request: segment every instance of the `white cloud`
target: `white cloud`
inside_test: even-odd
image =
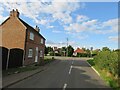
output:
[[[63,41],[55,42],[48,40],[47,39],[46,46],[56,47],[61,48],[62,47],[66,47],[67,45],[66,40],[64,43]],[[73,46],[74,48],[78,46],[75,45],[79,45],[74,41],[69,41],[68,44],[69,45]]]
[[[49,26],[51,25],[47,26],[47,28],[52,29],[50,28],[54,28],[54,26]]]
[[[118,42],[118,39],[120,39],[120,37],[116,36],[110,36],[107,38],[111,41]]]
[[[103,27],[109,27],[112,28],[108,31],[112,33],[114,32],[118,32],[118,19],[116,18],[117,19],[112,19],[105,22],[103,22]]]
[[[0,24],[8,18],[8,16],[5,17],[0,15]]]
[[[61,33],[61,31],[59,30],[54,30],[51,32],[56,33]]]
[[[68,24],[72,22],[72,18],[70,14],[79,8],[80,8],[80,4],[77,2],[69,2],[66,0],[63,2],[58,2],[55,0],[50,0],[46,2],[44,1],[46,0],[35,0],[35,2],[31,1],[33,2],[28,1],[30,2],[23,1],[25,2],[19,2],[18,0],[14,0],[14,2],[8,2],[8,1],[0,3],[4,6],[1,7],[4,7],[8,12],[12,10],[13,9],[18,9],[21,15],[22,13],[23,15],[32,19],[38,24],[40,24],[45,25],[46,23],[47,22],[43,20],[43,18],[47,20],[48,22],[49,20],[48,24],[49,22],[50,24],[50,20],[46,17],[48,16],[44,15],[41,18],[41,14],[47,14],[49,15],[50,13],[52,20],[53,21],[58,20],[63,23],[66,24]]]
[[[41,20],[39,20],[35,19],[36,23],[43,25],[45,25],[49,22],[48,21],[43,19]]]
[[[66,25],[64,26],[64,30],[68,31],[69,32],[77,32],[75,33],[80,32],[87,32],[85,31],[98,34],[102,34],[117,33],[118,31],[118,19],[117,18],[115,19],[111,19],[107,21],[101,22],[99,20],[95,19],[91,19],[86,16],[80,15],[78,15],[76,19],[76,22],[72,23],[68,25]]]
[[[76,19],[77,22],[82,22],[90,19],[86,16],[82,15],[78,15]]]

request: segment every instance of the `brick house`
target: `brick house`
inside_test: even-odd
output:
[[[87,53],[82,49],[78,48],[74,51],[73,56],[77,56],[78,53],[82,53],[80,54],[85,53]]]
[[[45,38],[39,33],[40,31],[39,27],[36,26],[35,28],[32,27],[21,19],[19,17],[19,13],[17,9],[15,10],[10,11],[10,15],[0,26],[0,34],[2,38],[2,44],[0,44],[0,46],[2,49],[2,67],[3,69],[7,68],[11,68],[16,67],[27,65],[34,63],[38,63],[39,64],[43,63],[44,57],[45,40]]]

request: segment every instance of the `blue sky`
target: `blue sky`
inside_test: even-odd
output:
[[[118,3],[116,2],[54,2],[54,0],[53,1],[47,2],[39,2],[41,1],[29,3],[25,2],[18,2],[0,3],[0,18],[2,18],[0,21],[1,22],[5,20],[9,15],[9,10],[10,12],[13,8],[16,9],[16,8],[19,10],[20,14],[20,18],[32,26],[35,27],[35,25],[38,25],[40,29],[40,33],[46,38],[46,45],[49,46],[57,46],[59,47],[66,46],[66,38],[70,39],[69,40],[69,45],[71,45],[75,48],[80,47],[80,48],[84,47],[89,48],[92,46],[94,49],[101,48],[106,46],[112,49],[114,49],[118,48],[118,28],[117,30],[118,24]]]

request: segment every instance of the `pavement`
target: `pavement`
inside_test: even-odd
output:
[[[35,70],[31,72],[25,72],[18,75],[17,74],[13,76],[10,77],[10,76],[5,79],[4,77],[3,81],[3,84],[4,86],[8,84],[7,88],[61,88],[65,90],[65,89],[70,88],[107,88],[111,89],[110,88],[100,77],[89,65],[86,61],[88,59],[82,58],[84,59],[72,58],[62,59],[56,60],[49,64],[44,66],[40,69],[35,71]],[[9,84],[9,81],[12,82],[16,80],[17,81],[16,79],[19,79],[19,80],[18,82],[11,84]],[[21,81],[20,78],[21,78],[23,79]],[[42,69],[42,73],[41,71]],[[29,79],[28,77],[29,75]]]
[[[15,74],[9,75],[5,77],[2,77],[2,87],[5,88],[10,86],[18,82],[30,77],[44,70],[45,68],[43,66],[39,66],[41,67],[35,70],[23,72]]]

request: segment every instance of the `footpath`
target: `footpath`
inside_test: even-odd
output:
[[[6,76],[5,78],[3,75],[2,80],[2,88],[6,88],[9,87],[9,86],[14,84],[25,79],[30,77],[40,72],[45,70],[45,66],[40,66],[38,69],[24,72],[19,73]]]
[[[52,61],[43,65],[43,66],[38,67],[37,69],[23,72],[13,74],[5,76],[2,76],[2,88],[7,88],[12,85],[23,80],[28,78],[32,76],[45,70],[50,66],[48,65],[51,65],[57,62],[57,60],[53,61]]]

